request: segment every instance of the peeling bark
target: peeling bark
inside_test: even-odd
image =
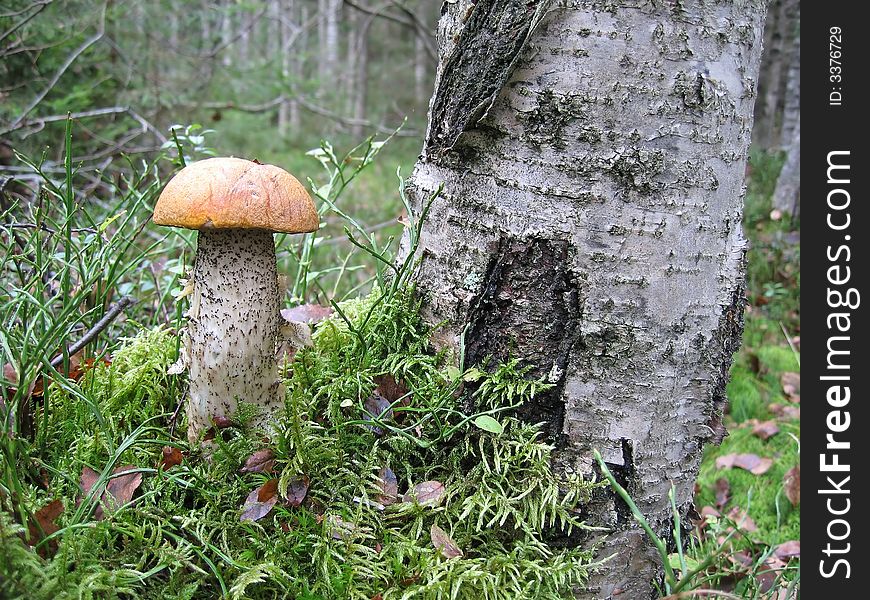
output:
[[[723,436],[721,417],[730,362],[741,336],[745,242],[741,230],[743,189],[765,6],[762,0],[721,3],[699,0],[675,4],[620,1],[555,0],[551,3],[502,0],[463,0],[445,4],[439,28],[440,63],[424,149],[408,188],[417,204],[443,184],[422,231],[419,286],[428,320],[448,320],[436,343],[458,350],[464,332],[467,364],[518,357],[555,384],[553,391],[523,409],[522,416],[532,422],[544,421],[546,433],[559,449],[555,468],[595,475],[590,451],[597,447],[660,535],[669,539],[672,520],[667,494],[673,481],[680,510],[689,510],[703,444]],[[617,555],[591,582],[585,598],[648,598],[659,569],[658,556],[618,499],[604,489],[588,508],[588,522],[613,528],[599,555]],[[593,544],[601,540],[573,538],[559,543]]]

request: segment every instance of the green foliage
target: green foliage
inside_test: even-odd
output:
[[[591,560],[587,551],[550,549],[543,540],[547,532],[581,527],[575,512],[590,490],[588,482],[556,479],[549,466],[552,448],[540,440],[537,428],[503,416],[504,431],[498,435],[474,428],[457,391],[463,379],[449,376],[444,355],[428,351],[429,330],[419,318],[411,289],[405,288],[384,299],[377,288],[368,297],[340,304],[344,317],[334,316],[317,327],[312,348],[301,351],[287,372],[287,415],[273,444],[282,494],[298,474],[310,477],[308,501],[301,507],[280,506],[257,523],[239,521],[240,507],[248,492],[265,481],[262,474],[238,475],[238,469],[259,444],[245,428],[227,430],[209,462],[168,433],[168,418],[176,401],[165,372],[174,355],[174,336],[164,329],[144,330],[116,351],[111,365],[96,367],[69,392],[52,395],[49,455],[30,454],[50,469],[49,491],[64,502],[57,556],[47,561],[25,548],[15,533],[21,530],[4,513],[2,546],[7,596],[37,598],[129,593],[143,598],[262,597],[370,598],[379,593],[385,598],[569,597],[572,587],[583,583]],[[141,496],[131,505],[96,523],[74,505],[79,494],[77,476],[85,465],[98,469],[127,463],[139,466],[145,474]],[[388,465],[395,470],[403,490],[428,479],[443,482],[446,493],[436,505],[402,502],[384,506],[378,502],[378,470]],[[536,386],[527,384],[515,367],[477,373],[477,398],[488,407],[502,399],[497,390],[513,390],[512,403],[527,402]],[[389,373],[408,386],[409,405],[394,404],[393,418],[365,419],[363,402],[375,386],[374,377]],[[433,522],[450,532],[465,556],[447,560],[428,539]],[[162,445],[170,443],[189,452],[182,464],[166,471],[156,469]],[[33,486],[24,492],[32,513],[51,497]],[[25,583],[40,577],[38,587]]]

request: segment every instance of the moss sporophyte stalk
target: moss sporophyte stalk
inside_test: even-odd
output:
[[[566,598],[585,581],[592,562],[589,550],[551,547],[546,541],[583,527],[577,513],[593,486],[575,477],[557,476],[550,467],[552,447],[543,441],[537,427],[517,420],[512,411],[547,385],[527,378],[517,361],[460,372],[444,353],[433,352],[411,288],[387,294],[377,287],[368,296],[343,302],[335,313],[315,326],[310,347],[299,350],[280,375],[286,391],[275,432],[265,443],[252,406],[241,403],[233,425],[219,430],[209,460],[185,441],[183,427],[173,436],[170,421],[184,388],[166,373],[175,356],[176,334],[162,328],[146,330],[121,344],[109,365],[97,365],[70,389],[52,389],[47,425],[51,448],[43,458],[50,492],[30,488],[27,501],[33,513],[56,497],[62,501],[56,552],[44,558],[28,549],[17,535],[24,529],[1,512],[2,554],[15,578],[4,585],[10,594],[32,598],[100,597],[195,598],[223,595],[233,598]],[[85,467],[108,473],[118,465],[134,465],[142,471],[142,484],[132,501],[98,521],[75,507],[82,495],[77,476]],[[264,518],[242,520],[243,504],[252,491],[275,478],[277,500]],[[241,469],[255,452],[268,449],[274,458],[267,468]],[[163,467],[161,448],[168,445],[181,449],[181,463]],[[384,469],[395,475],[396,496],[384,501]],[[372,410],[376,389],[388,396],[388,409]]]

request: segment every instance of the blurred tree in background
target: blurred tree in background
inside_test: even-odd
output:
[[[418,0],[375,2],[371,0],[224,0],[135,2],[131,0],[7,0],[0,11],[0,165],[8,172],[13,162],[12,149],[36,156],[48,145],[48,163],[60,161],[62,130],[67,111],[78,117],[84,132],[76,137],[77,157],[93,169],[105,168],[114,155],[147,153],[166,142],[170,124],[194,122],[220,130],[222,151],[276,161],[291,151],[314,147],[323,136],[340,142],[394,129],[408,118],[403,134],[416,137],[425,125],[425,110],[434,77],[437,3]]]

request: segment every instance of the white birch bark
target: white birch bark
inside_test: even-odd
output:
[[[597,448],[660,535],[670,540],[673,521],[667,495],[673,481],[682,514],[690,509],[703,444],[722,435],[721,417],[729,366],[742,330],[745,243],[741,229],[743,186],[766,2],[694,0],[678,3],[575,0],[461,0],[448,4],[439,24],[440,61],[424,148],[408,188],[418,205],[443,184],[423,230],[419,286],[429,320],[450,320],[437,342],[458,350],[463,331],[466,365],[518,356],[556,386],[519,412],[523,418],[540,423],[559,449],[556,467],[595,476],[591,451]],[[612,529],[599,555],[616,554],[582,597],[646,599],[660,566],[656,554],[619,499],[604,489],[589,506],[589,522]],[[572,538],[564,543],[592,544],[593,538]]]

